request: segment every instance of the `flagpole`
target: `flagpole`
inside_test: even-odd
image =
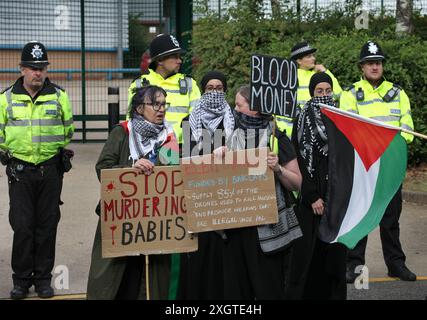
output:
[[[427,140],[427,135],[424,135],[401,127],[395,126],[382,122],[378,120],[368,118],[352,112],[347,111],[331,106],[321,103],[319,103],[319,106],[329,110],[332,112],[344,115],[353,118],[369,123],[379,126],[384,127],[389,129],[398,130]]]

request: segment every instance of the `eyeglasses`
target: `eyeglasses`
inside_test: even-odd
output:
[[[205,88],[205,92],[210,92],[215,91],[222,92],[224,91],[224,87],[222,85],[214,86],[210,86],[210,85]]]
[[[151,105],[154,111],[158,111],[163,107],[165,109],[167,109],[167,103],[165,102],[159,102],[151,103],[145,102],[141,104],[146,105]]]

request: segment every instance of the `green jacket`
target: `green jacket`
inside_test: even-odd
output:
[[[16,81],[14,85],[6,89],[0,96],[0,148],[9,150],[15,158],[31,163],[38,164],[50,159],[58,153],[59,148],[65,147],[70,141],[74,131],[72,110],[68,96],[64,90],[46,79],[44,86],[34,99],[28,93],[23,86],[23,78],[21,77]]]
[[[113,300],[118,290],[126,267],[127,257],[109,258],[102,258],[100,221],[98,224],[93,245],[91,263],[89,274],[87,289],[87,299],[92,300]],[[105,144],[96,164],[96,170],[99,180],[101,170],[103,169],[132,167],[132,160],[129,160],[130,155],[129,144],[129,137],[123,126],[116,126],[111,132]],[[168,299],[169,295],[169,287],[171,272],[171,255],[150,255],[150,263],[149,267],[150,281],[150,296],[152,300]],[[138,299],[146,299],[145,290],[145,271],[140,282],[141,287]]]

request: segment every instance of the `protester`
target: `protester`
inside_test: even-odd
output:
[[[149,86],[136,89],[131,102],[130,120],[120,124],[112,130],[96,164],[98,179],[102,169],[129,167],[135,168],[140,174],[151,175],[157,166],[178,163],[178,152],[174,159],[171,153],[161,153],[163,148],[177,150],[178,146],[172,127],[165,120],[166,93],[162,88],[155,86]],[[130,300],[137,299],[146,299],[145,255],[111,258],[101,258],[101,238],[100,221],[98,223],[93,246],[92,257],[88,281],[87,294],[88,299]],[[170,282],[175,281],[171,276],[171,255],[165,254],[163,255],[150,255],[149,273],[150,298],[155,299],[169,299]],[[168,158],[163,157],[168,154]]]
[[[228,146],[229,150],[241,150],[252,147],[270,147],[273,151],[269,152],[267,159],[268,168],[274,171],[276,184],[276,194],[278,202],[279,216],[285,218],[280,220],[283,228],[278,240],[282,241],[280,247],[274,247],[274,243],[262,243],[259,239],[260,232],[264,232],[266,228],[271,230],[272,226],[249,227],[226,230],[227,241],[224,247],[224,286],[226,299],[284,299],[284,294],[285,268],[290,246],[293,240],[301,236],[301,231],[288,199],[288,193],[293,190],[299,190],[301,182],[301,177],[294,150],[289,140],[284,133],[274,127],[271,116],[262,115],[256,111],[251,111],[249,107],[249,86],[243,86],[237,92],[235,100],[236,105],[234,111],[236,129]],[[275,137],[273,138],[273,130],[275,130]]]
[[[202,96],[189,116],[183,120],[183,125],[188,127],[184,131],[184,157],[213,153],[215,148],[221,148],[232,135],[235,124],[232,110],[225,99],[225,93],[227,89],[227,84],[225,75],[217,71],[210,71],[204,75],[201,81]],[[227,239],[223,230],[198,233],[198,251],[181,254],[181,279],[177,299],[224,299],[223,276],[223,249],[224,243]],[[215,145],[214,134],[218,137],[219,145]],[[209,136],[210,140],[204,139]],[[203,132],[208,133],[203,136]]]
[[[309,92],[312,97],[306,104],[301,112],[297,117],[294,126],[292,141],[295,147],[302,176],[302,185],[297,212],[297,216],[302,228],[303,237],[295,241],[292,251],[286,291],[286,299],[346,299],[345,267],[346,263],[346,247],[340,243],[328,244],[318,239],[318,230],[321,217],[327,213],[326,195],[328,184],[328,139],[325,127],[326,118],[321,114],[318,102],[333,106],[335,104],[332,98],[333,86],[333,79],[326,73],[321,72],[312,75],[309,85]],[[332,198],[327,201],[334,201]]]

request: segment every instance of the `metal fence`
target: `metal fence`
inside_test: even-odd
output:
[[[282,10],[293,12],[295,13],[300,10],[309,10],[313,12],[321,10],[343,7],[350,2],[356,3],[356,1],[321,0],[264,0],[262,3],[262,8],[264,13],[267,18],[271,16],[272,12],[272,8],[275,4],[279,5]],[[194,3],[196,8],[200,8],[196,11],[194,16],[196,20],[204,16],[206,8],[209,13],[214,13],[222,16],[227,13],[228,9],[236,6],[238,1],[234,0],[195,0]],[[396,0],[362,0],[359,9],[368,11],[374,15],[387,15],[394,16],[396,11]],[[427,0],[413,0],[413,9],[423,15],[427,15]]]
[[[2,0],[0,15],[0,90],[7,88],[20,76],[19,65],[21,50],[24,44],[32,40],[41,41],[47,48],[49,56],[49,78],[68,91],[73,108],[77,130],[74,139],[83,141],[96,140],[104,140],[107,136],[107,121],[108,87],[120,87],[120,112],[122,116],[127,112],[127,89],[131,81],[140,74],[142,57],[153,37],[160,33],[172,33],[177,35],[182,45],[186,46],[188,41],[179,38],[186,30],[191,29],[191,13],[190,1],[178,0],[31,0]],[[310,7],[314,10],[330,7],[334,1],[322,0],[278,0],[274,1],[263,1],[263,9],[266,15],[271,15],[271,2],[278,3],[286,10],[296,10],[297,6],[302,8]],[[238,2],[225,0],[193,0],[194,13],[193,21],[201,17],[198,7],[202,3],[212,12],[222,14]],[[364,9],[392,12],[395,8],[395,1],[379,0],[375,1],[363,1]],[[427,0],[414,0],[414,8],[425,13],[427,8]]]
[[[37,1],[23,0],[15,1],[3,0],[0,15],[0,91],[9,86],[20,76],[19,65],[21,50],[25,43],[34,40],[40,41],[46,46],[50,63],[47,74],[51,80],[64,88],[70,96],[77,130],[74,139],[85,141],[106,138],[106,121],[108,97],[107,87],[120,87],[120,98],[121,114],[125,114],[127,103],[127,89],[132,79],[140,74],[141,54],[147,47],[151,37],[158,33],[161,29],[149,30],[150,26],[158,26],[164,12],[151,16],[146,13],[163,7],[162,1],[154,1],[100,0],[41,0]],[[137,3],[144,4],[144,10],[138,11]]]

